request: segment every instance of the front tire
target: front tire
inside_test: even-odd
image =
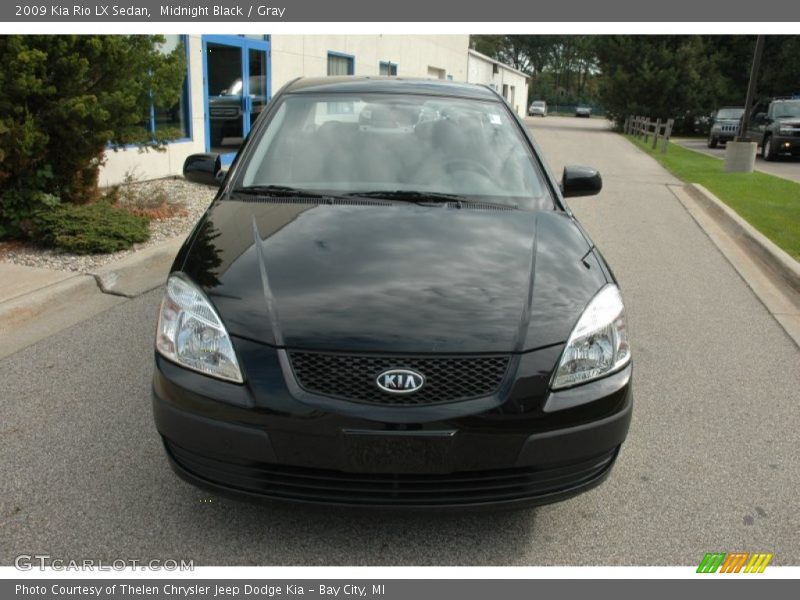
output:
[[[718,138],[714,137],[710,135],[707,141],[707,147],[710,148],[717,148],[719,142]]]
[[[764,140],[762,147],[762,158],[766,161],[775,161],[776,157],[772,142],[771,136],[767,136]]]

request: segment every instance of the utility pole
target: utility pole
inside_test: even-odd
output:
[[[747,125],[755,96],[760,65],[764,44],[764,35],[758,35],[756,41],[754,56],[751,70],[747,93],[744,112],[739,124],[736,141],[748,141],[746,134]]]

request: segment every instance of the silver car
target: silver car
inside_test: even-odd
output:
[[[723,107],[714,113],[706,145],[710,148],[715,148],[721,143],[725,143],[734,139],[737,133],[740,121],[745,110],[740,107]]]
[[[540,100],[536,101],[533,101],[529,108],[528,112],[529,116],[538,116],[545,117],[547,114],[547,106],[545,101]]]

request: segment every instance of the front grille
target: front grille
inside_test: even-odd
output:
[[[288,356],[298,384],[304,390],[314,394],[357,402],[386,405],[425,405],[446,403],[493,395],[499,388],[508,369],[510,359],[509,355],[416,357],[359,355],[290,351]],[[418,391],[403,395],[396,395],[385,392],[377,386],[376,379],[384,370],[409,368],[425,376],[425,385]]]
[[[260,463],[234,463],[202,456],[166,442],[168,452],[178,465],[195,476],[228,488],[271,498],[299,500],[318,503],[379,506],[454,506],[531,499],[583,487],[598,480],[611,468],[617,449],[577,464],[546,469],[527,467],[432,475],[361,474],[325,469],[317,469]]]

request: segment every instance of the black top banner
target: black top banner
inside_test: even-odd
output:
[[[473,0],[454,0],[434,2],[423,0],[384,1],[366,0],[195,0],[184,1],[143,0],[114,3],[48,0],[15,2],[0,4],[0,21],[8,23],[21,22],[329,22],[621,22],[787,22],[800,21],[800,2],[789,3],[784,0],[760,0],[757,4],[743,0],[672,0],[668,2],[633,0],[572,0],[568,2],[504,0],[483,1]]]

